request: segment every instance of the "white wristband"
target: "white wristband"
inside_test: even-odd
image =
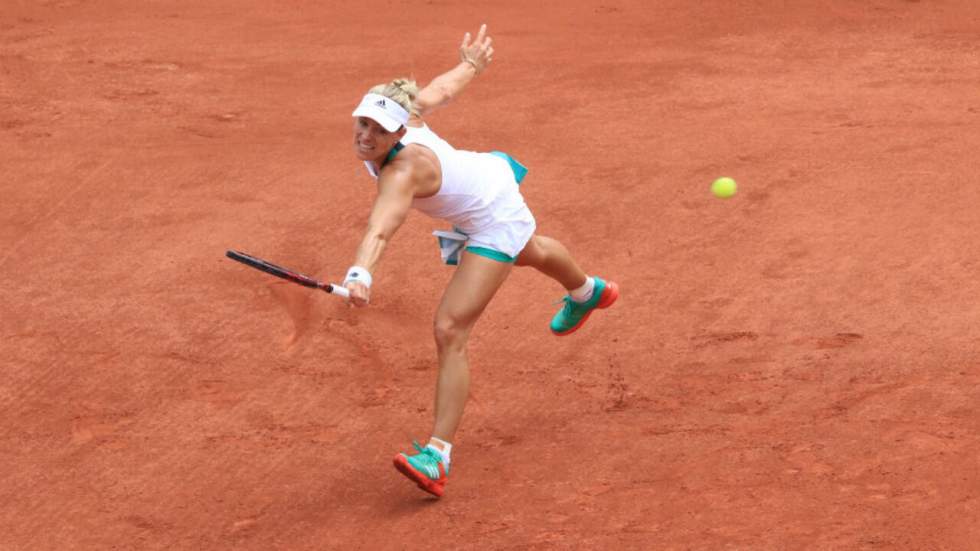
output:
[[[366,269],[358,266],[351,266],[348,271],[344,282],[345,286],[349,282],[354,281],[358,282],[370,288],[372,283],[372,276]]]

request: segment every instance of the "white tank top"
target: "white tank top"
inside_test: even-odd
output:
[[[412,207],[431,217],[448,221],[466,234],[476,233],[490,226],[498,220],[495,214],[503,204],[512,204],[517,200],[523,208],[524,204],[512,171],[506,161],[494,155],[456,149],[437,135],[428,126],[418,127],[407,127],[407,132],[401,140],[402,145],[418,144],[429,148],[436,156],[441,166],[442,176],[441,186],[435,195],[424,198],[414,198]],[[376,178],[378,176],[371,163],[365,162],[369,172]]]

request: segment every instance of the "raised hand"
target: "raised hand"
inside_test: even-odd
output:
[[[459,49],[461,61],[472,65],[478,75],[491,63],[494,50],[492,46],[492,38],[486,35],[487,26],[484,23],[479,30],[475,40],[470,44],[471,34],[468,32],[464,35],[462,43]]]

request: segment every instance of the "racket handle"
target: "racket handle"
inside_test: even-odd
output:
[[[350,297],[350,291],[345,287],[339,285],[333,284],[328,284],[322,289],[329,293],[334,294],[346,299]]]

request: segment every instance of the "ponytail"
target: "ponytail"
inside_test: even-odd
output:
[[[418,111],[414,106],[414,102],[418,95],[419,91],[418,85],[415,81],[408,78],[397,78],[389,83],[376,85],[369,90],[369,93],[379,94],[391,99],[400,105],[412,115],[419,115]]]

